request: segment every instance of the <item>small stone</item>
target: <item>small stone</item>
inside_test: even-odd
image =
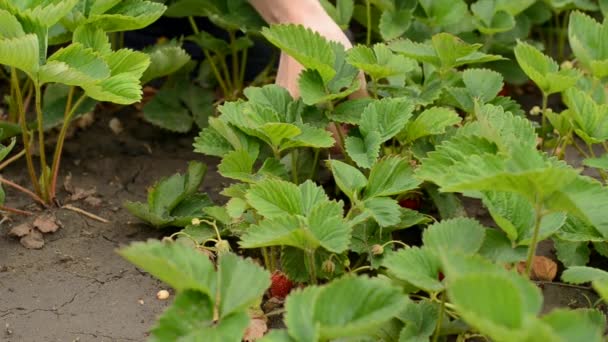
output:
[[[32,226],[28,223],[24,223],[14,227],[9,231],[8,235],[12,237],[22,237],[28,235],[32,230]]]
[[[45,245],[44,241],[43,236],[41,232],[35,229],[32,229],[30,233],[28,235],[24,236],[20,239],[20,242],[22,246],[28,249],[40,249]]]
[[[138,302],[140,305],[144,305],[144,303],[143,299],[139,299]]]
[[[112,118],[109,122],[109,127],[111,130],[115,135],[119,135],[124,130],[123,126],[121,122],[118,118]]]
[[[156,295],[157,299],[161,300],[165,300],[169,298],[170,295],[169,291],[165,290],[159,290]]]

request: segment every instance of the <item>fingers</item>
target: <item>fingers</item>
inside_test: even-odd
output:
[[[304,68],[294,59],[290,56],[283,52],[282,51],[280,58],[278,70],[275,83],[280,86],[286,88],[292,96],[292,97],[297,98],[300,94],[298,85],[298,81],[299,75]]]

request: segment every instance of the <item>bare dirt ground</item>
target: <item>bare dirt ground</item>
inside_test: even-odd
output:
[[[57,232],[44,235],[45,246],[38,250],[24,249],[17,239],[8,236],[9,228],[28,220],[20,216],[11,216],[12,221],[0,224],[0,341],[22,342],[55,341],[143,341],[158,316],[170,302],[157,300],[156,292],[167,287],[128,263],[114,252],[117,248],[130,242],[160,237],[164,234],[140,223],[121,207],[124,200],[145,200],[146,188],[160,178],[185,169],[188,160],[204,158],[191,152],[192,136],[174,135],[155,129],[135,118],[133,114],[115,114],[124,124],[124,131],[116,136],[107,125],[111,117],[99,116],[92,128],[79,132],[67,142],[63,162],[63,179],[69,172],[72,176],[71,186],[86,190],[97,188],[95,196],[102,200],[101,205],[94,206],[78,200],[72,204],[109,220],[111,223],[102,223],[63,208],[53,211],[63,226]],[[39,209],[21,194],[7,190],[8,205],[34,211]],[[24,164],[16,164],[4,173],[5,177],[24,185],[29,185]],[[221,187],[220,181],[214,170],[215,161],[211,161],[205,184]],[[65,200],[70,195],[64,192],[59,196]],[[214,193],[215,189],[207,187],[207,191]]]

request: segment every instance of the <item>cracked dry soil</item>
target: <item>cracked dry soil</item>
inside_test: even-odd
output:
[[[96,188],[98,197],[103,201],[99,207],[93,207],[83,202],[75,202],[71,204],[109,220],[107,224],[98,222],[72,211],[59,209],[54,212],[63,227],[53,234],[45,234],[45,246],[39,250],[28,250],[22,247],[18,240],[7,236],[10,228],[26,220],[22,217],[11,215],[12,222],[5,222],[0,225],[0,341],[17,342],[89,341],[144,341],[155,321],[172,299],[161,301],[156,298],[156,292],[167,287],[122,259],[114,250],[120,246],[136,241],[162,237],[163,233],[141,223],[121,207],[125,200],[145,200],[147,187],[160,178],[184,170],[189,160],[196,159],[206,161],[209,167],[203,188],[214,197],[222,186],[220,178],[215,172],[215,162],[192,152],[193,136],[176,135],[160,131],[137,119],[132,112],[114,114],[122,121],[124,129],[120,134],[114,135],[108,125],[111,117],[100,114],[92,127],[76,133],[66,144],[63,159],[61,181],[70,172],[72,186],[84,189]],[[7,205],[32,211],[40,210],[21,194],[7,190]],[[23,185],[29,185],[24,164],[17,163],[9,168],[3,176]],[[64,191],[58,197],[63,200],[69,196]]]

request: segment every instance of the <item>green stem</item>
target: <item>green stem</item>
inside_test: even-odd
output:
[[[576,139],[573,139],[572,142],[573,147],[582,155],[586,158],[590,158],[591,156],[587,153],[577,144]]]
[[[316,266],[315,263],[315,251],[313,250],[311,251],[306,251],[307,257],[308,257],[309,269],[309,273],[312,285],[316,285],[317,283]]]
[[[23,156],[24,156],[26,152],[25,148],[18,153],[14,155],[10,158],[6,160],[0,164],[0,171],[2,170],[9,165],[19,159]]]
[[[530,246],[529,246],[527,258],[526,263],[526,276],[530,277],[531,268],[533,263],[533,259],[535,255],[538,242],[538,238],[542,219],[543,215],[542,210],[543,207],[542,202],[537,200],[535,207],[535,222],[533,234]]]
[[[231,58],[232,66],[232,82],[234,87],[233,91],[234,91],[240,88],[239,83],[239,67],[238,52],[236,48],[236,40],[235,31],[229,29],[228,34],[229,34],[230,46],[232,54]]]
[[[275,271],[274,270],[272,267],[268,253],[268,248],[266,247],[262,247],[261,250],[264,261],[265,267],[271,272]]]
[[[559,17],[557,21],[558,29],[558,40],[558,56],[562,62],[565,58],[565,45],[567,37],[566,35],[568,27],[568,23],[569,17],[568,12],[565,12],[562,18],[561,26],[560,24]]]
[[[299,183],[298,180],[297,163],[298,159],[298,150],[296,149],[294,149],[291,154],[291,167],[292,179],[293,183],[297,184]]]
[[[206,49],[201,46],[202,51],[206,58],[209,62],[211,69],[224,95],[224,96],[228,96],[228,89],[224,80],[214,60],[207,49]],[[192,29],[197,36],[200,32],[200,31],[193,17],[189,15],[188,19]]]
[[[45,202],[41,197],[27,189],[19,185],[0,176],[0,183],[13,188],[27,195],[33,199],[35,201],[46,207],[46,203]]]
[[[235,85],[233,84],[228,67],[226,61],[226,57],[222,55],[219,55],[219,63],[224,75],[224,80],[226,84],[229,91],[226,95],[230,100],[234,94]]]
[[[541,137],[546,138],[547,132],[546,133],[547,127],[547,119],[545,113],[547,109],[548,103],[548,96],[547,94],[543,92],[542,95],[542,103],[541,116],[542,114],[541,121]]]
[[[68,128],[74,115],[86,98],[84,92],[72,106],[72,104],[75,87],[70,87],[66,106],[64,114],[64,118],[55,149],[53,159],[51,170],[51,175],[52,175],[50,187],[50,199],[55,199],[56,195],[56,187],[62,152]]]
[[[371,4],[370,0],[366,0],[365,2],[366,6],[366,23],[367,27],[366,38],[366,44],[367,46],[371,45],[371,33],[372,29],[371,16]]]
[[[248,49],[246,48],[242,51],[241,62],[239,73],[239,83],[238,81],[239,87],[239,93],[241,93],[244,86],[245,71],[246,71],[248,55]]]
[[[444,292],[441,296],[441,301],[439,314],[436,325],[435,331],[433,337],[433,342],[437,342],[439,338],[444,314],[445,310],[445,302],[446,296]]]
[[[42,103],[41,86],[37,82],[34,84],[35,94],[35,105],[37,122],[38,136],[39,150],[40,164],[42,179],[42,183],[44,184],[44,188],[41,196],[45,201],[49,201],[49,194],[47,174],[47,162],[45,148],[44,128],[43,121]]]
[[[310,175],[310,179],[314,181],[315,177],[316,179],[317,167],[320,153],[320,149],[316,148],[318,149],[315,149],[312,167]]]
[[[11,87],[13,87],[15,92],[15,101],[20,123],[23,143],[25,151],[26,161],[29,176],[36,194],[41,195],[41,191],[35,169],[33,164],[33,160],[30,148],[30,134],[28,129],[25,115],[25,111],[23,107],[23,99],[17,76],[17,71],[15,68],[11,68]]]

